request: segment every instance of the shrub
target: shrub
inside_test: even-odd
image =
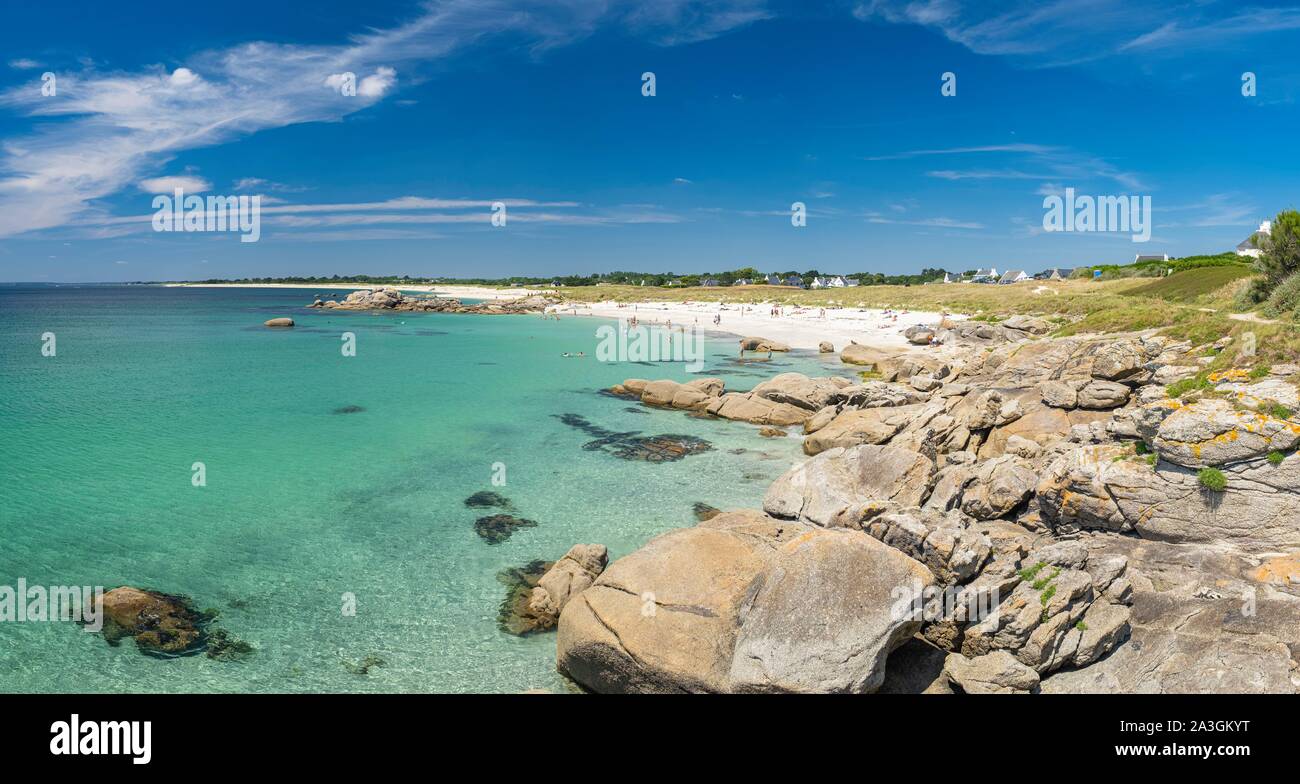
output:
[[[1281,451],[1274,450],[1267,455],[1267,460],[1271,465],[1276,466],[1280,465],[1285,460],[1285,456]]]
[[[1213,492],[1221,492],[1225,490],[1226,486],[1226,478],[1220,470],[1212,467],[1204,467],[1198,473],[1198,480],[1201,486]]]
[[[1267,413],[1273,417],[1279,419],[1289,419],[1293,413],[1291,409],[1279,404],[1273,404],[1268,408]]]
[[[1135,442],[1135,450],[1138,455],[1142,455],[1149,454],[1151,451],[1150,447],[1143,441],[1139,441]]]

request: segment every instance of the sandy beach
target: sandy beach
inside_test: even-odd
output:
[[[770,305],[749,305],[696,302],[658,302],[624,303],[608,301],[599,303],[570,303],[553,310],[563,316],[614,318],[626,321],[635,316],[641,325],[664,324],[671,322],[673,326],[697,326],[706,330],[744,336],[758,336],[783,342],[796,349],[816,350],[821,342],[830,341],[837,352],[851,342],[882,348],[913,348],[902,334],[906,328],[916,325],[937,326],[943,314],[918,311],[890,311],[866,308],[803,308],[783,306],[775,316]],[[962,318],[957,314],[949,314],[949,318]],[[714,324],[715,316],[720,316],[720,323]]]

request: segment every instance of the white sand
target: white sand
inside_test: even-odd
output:
[[[688,302],[657,302],[623,303],[608,301],[594,304],[568,303],[555,310],[562,316],[591,316],[627,320],[636,315],[640,325],[665,324],[670,320],[673,326],[698,327],[707,331],[762,337],[786,343],[793,348],[816,350],[822,341],[830,341],[838,353],[851,342],[878,348],[923,348],[910,345],[901,332],[913,325],[938,326],[943,314],[918,311],[894,311],[888,314],[880,309],[796,307],[784,306],[778,316],[771,315],[771,306]],[[721,315],[721,323],[714,325],[714,315]],[[960,315],[950,314],[950,318],[959,319]]]

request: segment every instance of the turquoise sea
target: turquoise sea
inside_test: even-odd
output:
[[[115,648],[71,623],[0,623],[0,691],[58,692],[512,692],[532,688],[565,689],[554,669],[554,633],[517,639],[497,629],[501,569],[560,556],[575,542],[605,543],[617,558],[669,528],[694,524],[694,502],[726,508],[756,505],[769,483],[799,458],[799,439],[764,439],[753,426],[652,410],[598,392],[628,377],[690,379],[681,364],[601,363],[594,358],[600,319],[428,314],[329,313],[304,309],[317,290],[0,285],[0,585],[132,585],[191,596],[198,608],[217,608],[220,626],[256,648],[244,661],[222,662],[200,655],[167,660],[141,655],[130,640]],[[607,450],[583,449],[594,437],[558,418],[573,413],[608,431],[690,434],[711,441],[713,450],[665,464],[622,459]],[[705,374],[723,377],[729,389],[746,389],[778,371],[827,372],[816,353],[796,353],[756,365],[735,362],[735,337],[719,336],[708,341]],[[463,499],[480,490],[498,490],[537,525],[491,546],[472,530],[475,518],[493,511],[466,508]],[[299,325],[291,330],[268,330],[263,320],[290,315]],[[356,357],[342,356],[340,335],[356,333]],[[369,656],[385,661],[362,675],[349,666]],[[42,335],[55,333],[57,356],[41,356]],[[192,486],[192,464],[206,465],[206,487]],[[356,595],[356,616],[342,613],[343,593]],[[493,465],[504,464],[506,485],[493,486]]]

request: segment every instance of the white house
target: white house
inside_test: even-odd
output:
[[[990,283],[997,282],[999,278],[999,274],[995,267],[986,269],[977,269],[971,278],[971,282],[984,283]]]
[[[829,287],[833,287],[837,288],[844,287],[852,287],[860,285],[856,279],[849,279],[842,276],[832,276],[827,282]]]
[[[818,276],[811,281],[809,288],[814,289],[823,289],[831,287],[829,281],[825,278]]]
[[[769,285],[778,286],[783,284],[782,279],[778,275],[773,274],[766,276],[766,283]]]
[[[1240,256],[1246,256],[1257,258],[1262,254],[1262,250],[1253,242],[1255,235],[1253,234],[1236,247],[1235,253]],[[1268,235],[1271,234],[1271,221],[1266,221],[1261,222],[1256,233]]]
[[[747,278],[741,278],[734,281],[732,285],[735,286],[744,286],[751,285],[752,281]]]
[[[1009,284],[1031,279],[1026,273],[1022,270],[1007,270],[998,280],[998,284]]]

